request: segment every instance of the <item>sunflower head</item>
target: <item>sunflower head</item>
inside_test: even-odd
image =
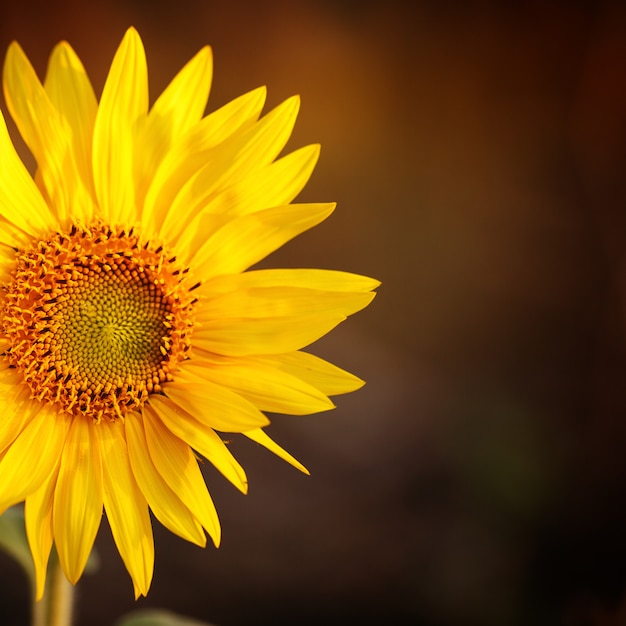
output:
[[[295,122],[299,100],[294,97],[262,116],[266,90],[257,89],[205,116],[212,71],[211,49],[203,48],[176,76],[149,107],[146,60],[140,36],[131,27],[116,52],[99,101],[78,57],[65,41],[54,48],[43,83],[17,43],[9,46],[2,80],[8,109],[38,165],[33,178],[18,157],[0,113],[0,411],[0,511],[24,500],[27,533],[36,569],[38,597],[42,595],[50,550],[55,543],[62,567],[71,583],[80,579],[105,510],[119,552],[132,578],[136,597],[149,591],[154,557],[150,512],[172,532],[203,547],[207,534],[219,545],[220,523],[198,466],[197,456],[204,457],[241,491],[247,492],[246,474],[229,450],[222,433],[241,433],[305,472],[305,468],[266,434],[267,413],[308,414],[333,408],[329,396],[358,389],[361,380],[302,349],[371,301],[377,280],[344,272],[297,269],[250,270],[254,264],[331,213],[335,205],[293,203],[310,176],[320,153],[317,144],[280,156]]]

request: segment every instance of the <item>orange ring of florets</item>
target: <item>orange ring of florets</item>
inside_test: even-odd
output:
[[[172,380],[172,374],[188,350],[195,300],[190,292],[188,274],[162,247],[143,241],[131,231],[113,230],[100,224],[88,229],[73,227],[68,234],[59,233],[47,240],[36,241],[29,249],[17,252],[15,268],[5,289],[1,317],[2,331],[11,346],[4,353],[11,366],[21,372],[34,398],[57,407],[61,412],[91,416],[95,419],[123,417],[129,410],[140,409],[151,393],[160,392],[162,383]]]

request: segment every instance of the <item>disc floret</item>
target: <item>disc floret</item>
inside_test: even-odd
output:
[[[5,288],[1,319],[4,333],[10,344],[6,351],[9,364],[21,372],[34,398],[68,414],[90,416],[97,421],[104,417],[112,419],[123,417],[128,411],[140,409],[151,393],[161,392],[163,383],[172,380],[174,371],[189,349],[195,299],[188,288],[188,271],[160,246],[144,240],[137,234],[99,224],[90,228],[73,226],[68,233],[58,233],[47,239],[39,240],[26,250],[17,251],[15,267]]]

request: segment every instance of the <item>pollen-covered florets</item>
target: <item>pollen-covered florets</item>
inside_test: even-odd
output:
[[[142,240],[137,234],[99,224],[89,228],[72,227],[70,231],[37,241],[29,249],[18,251],[11,279],[5,287],[0,322],[11,346],[5,351],[10,365],[22,372],[34,398],[53,405],[61,412],[85,415],[94,419],[123,417],[129,410],[140,408],[151,393],[159,392],[163,383],[172,380],[174,371],[189,349],[195,299],[189,289],[188,271],[160,246]]]

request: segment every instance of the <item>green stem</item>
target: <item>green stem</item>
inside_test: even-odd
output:
[[[46,584],[43,597],[39,602],[33,601],[33,617],[32,622],[33,626],[71,626],[72,618],[74,588],[66,578],[61,568],[58,558],[53,550],[51,555]]]
[[[40,601],[36,601],[33,597],[32,610],[32,626],[46,626],[47,604],[48,599],[44,596]]]

